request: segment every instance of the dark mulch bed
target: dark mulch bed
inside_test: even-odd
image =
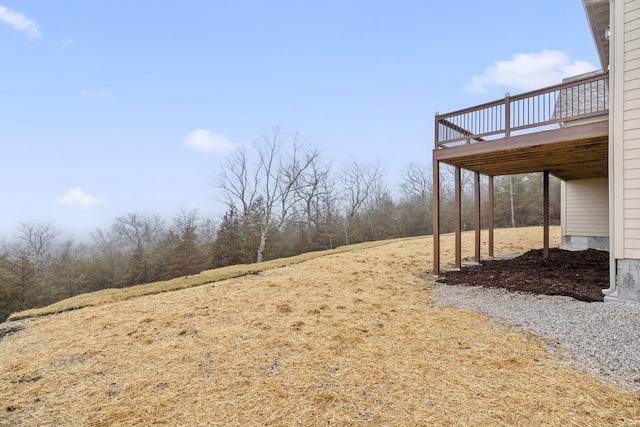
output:
[[[516,258],[505,260],[494,260],[482,261],[481,265],[464,267],[459,271],[450,271],[442,273],[438,282],[453,285],[460,285],[481,286],[489,288],[504,288],[511,291],[520,291],[538,294],[570,296],[578,300],[590,302],[603,301],[602,289],[609,288],[609,252],[590,249],[581,251],[569,251],[551,248],[547,260],[543,259],[542,249],[532,250]]]

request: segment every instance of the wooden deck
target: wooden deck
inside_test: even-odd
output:
[[[480,261],[480,205],[480,174],[489,176],[489,257],[493,256],[493,177],[524,173],[543,172],[543,257],[548,257],[549,241],[549,176],[553,175],[563,180],[608,177],[609,94],[608,73],[604,72],[570,79],[561,84],[512,97],[508,95],[503,99],[435,117],[435,144],[433,152],[433,175],[434,193],[433,216],[434,243],[433,254],[433,274],[438,275],[440,271],[440,164],[444,163],[455,167],[455,267],[461,267],[461,169],[474,171],[475,260]]]
[[[433,155],[434,160],[490,176],[495,176],[545,171],[563,180],[603,177],[607,177],[608,159],[608,73],[599,73],[585,78],[573,80],[562,84],[477,106],[443,115],[437,115],[435,120],[436,140]]]

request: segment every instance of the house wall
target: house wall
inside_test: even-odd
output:
[[[614,254],[616,262],[616,293],[607,297],[622,300],[640,301],[640,3],[636,0],[614,0],[613,5],[612,34],[613,50],[612,59],[613,81],[613,118],[610,129],[610,140],[613,144],[610,153],[612,157],[612,189],[614,229]]]
[[[640,259],[640,2],[633,0],[616,1],[616,15],[623,15],[616,18],[618,42],[623,48],[623,56],[621,61],[617,61],[616,68],[623,68],[618,71],[622,78],[618,82],[616,89],[622,92],[618,98],[622,105],[621,113],[622,127],[617,129],[618,134],[614,142],[617,146],[622,143],[622,189],[623,201],[622,205],[623,213],[623,249],[622,258]]]
[[[562,248],[570,250],[582,250],[590,248],[609,251],[609,202],[608,179],[604,178],[596,179],[572,180],[561,184],[562,209],[561,213],[562,237]]]

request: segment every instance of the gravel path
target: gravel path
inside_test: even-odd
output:
[[[436,299],[435,306],[453,306],[483,312],[503,324],[520,327],[544,338],[551,352],[568,357],[570,363],[579,368],[589,370],[599,375],[605,382],[613,383],[635,392],[640,392],[640,304],[632,303],[589,303],[578,301],[570,297],[538,295],[507,291],[503,289],[491,289],[467,286],[456,286],[434,283],[433,295]]]

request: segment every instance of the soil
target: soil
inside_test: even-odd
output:
[[[438,282],[450,285],[458,285],[481,286],[489,288],[502,288],[512,291],[518,291],[536,294],[557,295],[569,296],[581,301],[592,302],[603,301],[602,289],[609,288],[609,252],[590,249],[581,251],[570,251],[552,248],[547,259],[543,259],[543,249],[535,249],[515,258],[504,260],[493,260],[481,261],[480,265],[464,267],[458,271],[448,271],[441,274]]]

